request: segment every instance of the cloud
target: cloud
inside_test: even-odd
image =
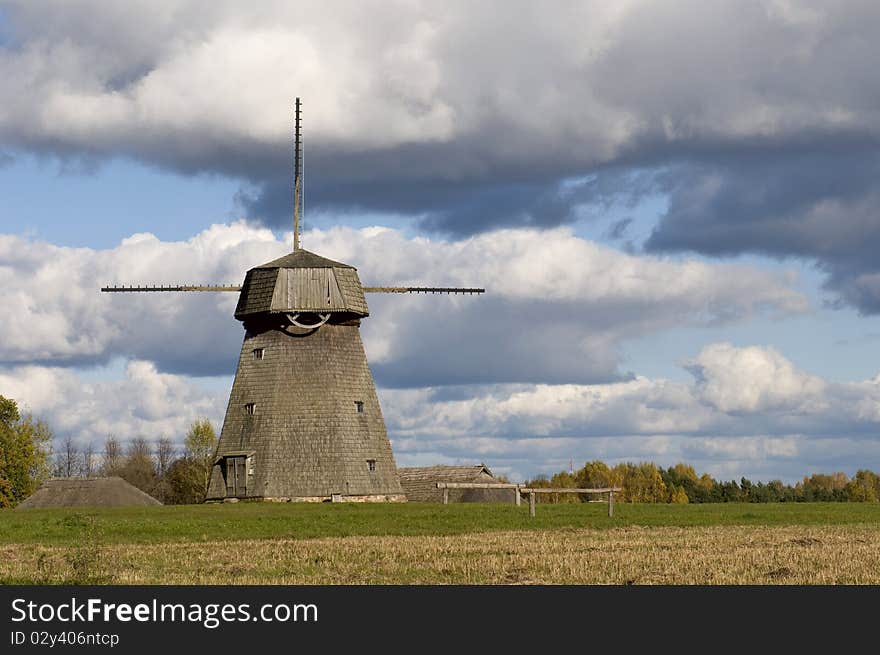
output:
[[[725,413],[786,411],[806,414],[819,412],[824,409],[826,384],[819,378],[797,369],[775,349],[758,347],[736,348],[728,343],[719,343],[706,347],[697,358],[686,367],[696,378],[701,399]]]
[[[57,437],[72,436],[81,447],[92,441],[97,448],[111,435],[124,442],[140,436],[154,442],[161,437],[169,437],[180,445],[191,423],[198,418],[209,418],[217,427],[221,426],[227,398],[216,393],[205,391],[190,380],[180,376],[159,373],[152,363],[134,360],[126,365],[123,378],[98,381],[85,379],[73,369],[28,365],[0,369],[0,393],[19,402],[21,408],[47,420]]]
[[[552,473],[594,459],[609,461],[653,461],[666,466],[684,460],[721,478],[784,479],[790,482],[809,472],[843,470],[851,474],[880,454],[880,378],[836,384],[802,371],[772,348],[756,346],[739,347],[721,343],[706,346],[687,367],[696,374],[692,383],[640,377],[625,381],[591,385],[559,384],[462,385],[453,387],[408,389],[380,388],[380,399],[398,465],[486,462],[494,471],[521,479],[541,473]],[[161,373],[149,362],[133,360],[118,374],[106,374],[100,381],[69,368],[27,365],[0,368],[0,391],[48,421],[58,436],[72,435],[81,446],[91,440],[100,445],[109,433],[124,441],[140,435],[152,441],[166,435],[179,443],[194,417],[207,416],[220,427],[230,384],[203,386],[184,376]],[[730,395],[737,385],[755,380],[762,394]],[[773,396],[765,396],[775,382],[782,385]]]
[[[317,3],[270,0],[253,6],[230,0],[133,0],[121,8],[91,0],[52,5],[19,1],[6,3],[7,35],[0,49],[0,138],[6,146],[67,157],[132,157],[179,172],[213,171],[248,181],[241,199],[253,217],[276,223],[290,214],[291,101],[297,94],[304,98],[309,199],[315,208],[362,207],[423,216],[423,226],[462,235],[504,226],[555,225],[572,220],[583,197],[559,197],[562,180],[592,172],[626,193],[626,179],[616,172],[753,152],[768,157],[795,146],[811,156],[827,151],[829,142],[846,150],[878,143],[876,38],[880,9],[864,2],[815,3],[774,0],[759,3],[631,0],[624,2],[583,1],[547,9],[528,2],[481,3],[397,2],[377,7],[358,2]]]
[[[850,144],[850,148],[841,148],[840,144],[828,143],[823,153],[797,148],[771,156],[761,151],[721,161],[704,161],[678,167],[659,176],[669,193],[669,207],[645,244],[648,252],[673,252],[692,251],[712,256],[731,256],[743,253],[756,253],[780,258],[795,257],[814,261],[828,274],[826,284],[838,303],[848,304],[867,314],[880,313],[880,271],[875,254],[880,246],[880,219],[876,210],[880,201],[875,182],[880,171],[880,152],[875,144]]]
[[[830,436],[835,434],[875,438],[880,415],[880,375],[874,379],[847,383],[833,383],[799,369],[774,348],[758,346],[736,347],[726,342],[707,345],[685,368],[695,376],[691,383],[641,377],[603,384],[549,384],[472,387],[469,394],[445,396],[429,388],[385,392],[394,414],[408,418],[393,428],[402,436],[416,438],[426,435],[453,438],[468,433],[501,438],[640,436],[683,435],[709,437],[785,436],[794,435]]]
[[[380,385],[401,387],[498,382],[590,383],[625,378],[627,373],[619,370],[620,346],[627,339],[677,325],[703,325],[742,320],[757,314],[790,315],[809,309],[793,278],[746,267],[628,255],[572,235],[570,231],[501,230],[458,242],[405,237],[400,231],[374,227],[358,230],[343,228],[305,233],[304,245],[322,254],[357,266],[364,285],[479,286],[488,289],[484,297],[370,295],[371,316],[362,328],[368,354]],[[223,375],[233,372],[243,333],[240,324],[231,318],[237,297],[232,293],[103,294],[98,291],[104,284],[240,283],[246,270],[290,250],[268,230],[239,223],[213,226],[185,241],[163,242],[149,234],[137,234],[106,250],[60,247],[15,236],[0,236],[0,301],[7,310],[0,317],[0,362],[71,366],[98,364],[119,357],[153,362],[160,371],[196,375]]]
[[[428,461],[454,463],[486,461],[500,470],[525,476],[568,469],[570,458],[576,468],[586,460],[626,461],[651,460],[667,466],[683,460],[720,477],[783,478],[790,481],[810,472],[846,469],[851,474],[866,466],[866,453],[880,453],[880,377],[859,382],[831,383],[799,369],[773,348],[757,346],[737,348],[726,342],[708,345],[685,367],[695,375],[691,383],[640,377],[627,381],[589,385],[503,385],[458,389],[455,395],[437,389],[382,390],[383,406],[398,460],[410,466]]]

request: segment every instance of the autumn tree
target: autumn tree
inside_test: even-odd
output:
[[[613,472],[620,476],[623,489],[623,499],[630,502],[650,503],[667,501],[667,488],[658,469],[655,464],[644,462],[638,465],[628,462],[614,466]]]
[[[859,470],[851,480],[846,485],[847,496],[850,501],[863,502],[875,502],[880,500],[880,476],[869,470]]]
[[[20,416],[16,401],[0,396],[0,507],[11,507],[30,495],[49,474],[49,462],[52,434],[46,422],[34,419],[31,415]]]
[[[576,472],[575,476],[576,486],[583,488],[602,488],[618,486],[621,482],[614,473],[603,461],[594,461],[585,463],[583,467]]]

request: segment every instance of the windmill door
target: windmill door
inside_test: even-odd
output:
[[[227,497],[244,497],[247,495],[246,490],[247,477],[246,464],[246,457],[242,456],[226,457],[226,475]]]

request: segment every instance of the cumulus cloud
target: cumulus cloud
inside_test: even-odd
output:
[[[825,382],[818,377],[797,369],[775,349],[757,347],[737,348],[728,343],[720,343],[707,346],[697,359],[688,365],[688,369],[695,375],[701,399],[724,413],[785,411],[805,414],[821,412],[825,408]]]
[[[802,371],[772,348],[753,346],[739,348],[723,343],[706,346],[688,367],[696,376],[690,383],[640,377],[622,382],[585,385],[518,384],[409,389],[380,388],[380,399],[398,464],[407,466],[443,463],[487,463],[496,471],[518,479],[563,470],[594,458],[611,462],[651,460],[665,466],[684,460],[721,478],[794,479],[808,472],[868,468],[872,457],[880,455],[880,374],[873,380],[833,384]],[[120,374],[108,374],[97,380],[67,368],[28,365],[0,368],[0,392],[50,422],[58,436],[72,435],[78,443],[100,442],[110,433],[124,441],[140,435],[152,441],[166,435],[179,443],[193,419],[204,415],[220,426],[230,384],[200,386],[187,377],[158,372],[153,364],[133,359]],[[785,387],[782,396],[728,396],[738,385],[752,383],[765,391],[775,382]],[[821,401],[817,402],[817,385],[821,385]]]
[[[304,96],[311,200],[319,205],[358,205],[435,214],[433,225],[463,232],[479,231],[487,225],[558,222],[566,212],[546,210],[559,179],[616,166],[649,166],[708,152],[773,151],[794,143],[819,152],[826,137],[876,142],[878,126],[874,100],[878,83],[871,64],[880,9],[862,2],[821,3],[768,0],[762,3],[634,0],[611,3],[587,0],[547,9],[530,3],[397,2],[380,6],[358,2],[319,3],[270,0],[253,6],[229,0],[133,0],[118,8],[93,0],[52,5],[18,0],[5,4],[8,37],[0,50],[0,74],[6,82],[0,96],[0,136],[7,144],[44,152],[102,157],[123,154],[181,171],[213,171],[246,179],[256,186],[248,206],[268,219],[287,214],[292,97]]]
[[[825,269],[835,300],[871,314],[880,311],[880,274],[873,256],[879,244],[874,184],[878,170],[877,59],[880,7],[855,0],[829,4],[805,0],[766,0],[758,3],[636,0],[612,3],[588,0],[547,9],[531,3],[396,2],[383,4],[268,1],[253,6],[230,0],[133,0],[120,7],[93,0],[50,4],[17,0],[3,4],[4,30],[0,43],[0,143],[7,148],[97,161],[122,155],[179,172],[217,172],[243,181],[238,199],[250,218],[276,225],[290,217],[291,101],[296,94],[305,97],[308,197],[311,208],[367,208],[405,214],[426,230],[465,236],[505,226],[559,226],[583,216],[582,206],[654,192],[670,194],[670,209],[646,245],[653,251],[692,250],[711,255],[747,252],[812,258]]]
[[[564,229],[539,234],[528,230],[504,230],[454,242],[407,236],[385,227],[307,232],[304,244],[323,255],[358,266],[364,285],[481,286],[488,290],[484,297],[370,295],[371,317],[363,323],[364,340],[379,383],[390,387],[491,382],[600,382],[626,375],[618,369],[620,344],[626,339],[671,326],[740,320],[759,313],[788,315],[808,309],[792,278],[745,267],[627,255],[579,238]],[[109,250],[60,247],[15,236],[0,236],[0,299],[7,310],[0,317],[0,362],[79,366],[104,362],[114,357],[153,361],[160,371],[202,375],[230,374],[234,369],[243,333],[240,324],[231,318],[237,295],[229,293],[101,294],[103,284],[240,283],[246,270],[290,250],[267,230],[236,223],[213,226],[185,241],[163,242],[149,234],[136,234]]]
[[[0,369],[0,393],[19,402],[23,409],[47,420],[58,437],[70,435],[80,446],[92,441],[97,446],[111,435],[124,442],[139,436],[152,441],[164,436],[180,444],[191,423],[198,418],[208,418],[220,426],[227,401],[219,394],[204,390],[188,379],[177,375],[159,373],[154,365],[148,362],[133,360],[126,365],[122,379],[86,380],[74,369],[28,365]]]
[[[859,382],[831,383],[799,369],[772,347],[738,347],[721,343],[707,345],[687,367],[695,376],[691,383],[641,377],[623,382],[592,385],[502,385],[461,389],[454,395],[437,389],[384,390],[382,396],[390,432],[394,435],[397,458],[411,465],[429,460],[455,463],[483,460],[506,470],[531,475],[537,470],[550,473],[568,468],[570,458],[576,466],[588,459],[625,460],[649,460],[668,465],[684,460],[719,476],[785,477],[790,480],[810,471],[865,468],[871,453],[880,453],[880,377]]]

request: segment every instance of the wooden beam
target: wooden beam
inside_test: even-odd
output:
[[[422,287],[409,287],[365,286],[362,289],[364,293],[405,293],[460,294],[480,294],[485,293],[485,289],[481,288]]]
[[[513,489],[520,488],[521,485],[505,483],[450,483],[438,482],[436,484],[437,488],[444,489]]]
[[[536,495],[532,489],[529,494],[529,511],[530,517],[535,517],[535,503]]]
[[[175,285],[171,286],[159,285],[126,286],[107,286],[101,288],[101,292],[123,292],[127,293],[142,292],[237,292],[241,291],[241,286],[235,285]]]
[[[524,487],[520,489],[525,493],[606,493],[619,491],[623,488],[542,488],[530,488]]]
[[[445,487],[443,489],[443,501],[442,501],[444,505],[448,505],[449,499],[449,489]]]

